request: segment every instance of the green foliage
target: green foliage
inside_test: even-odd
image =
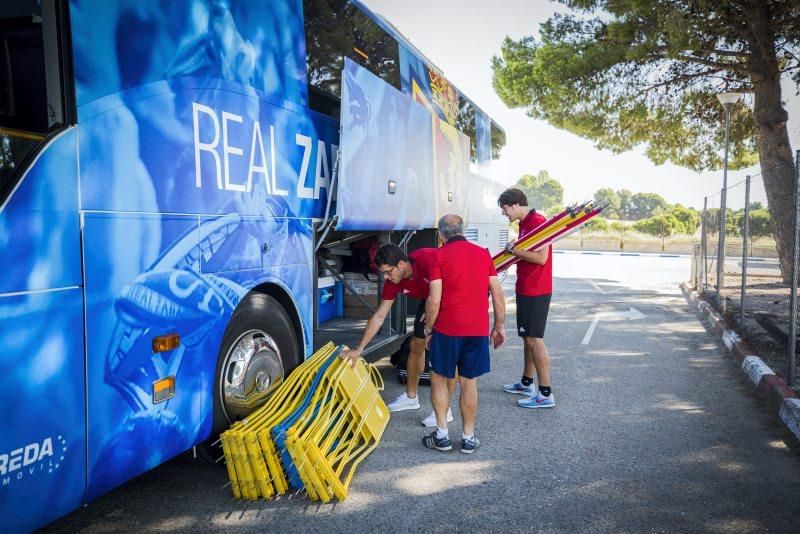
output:
[[[768,210],[763,208],[750,211],[750,215],[749,232],[751,237],[767,237],[772,235],[773,233],[770,214]]]
[[[543,170],[535,175],[523,175],[514,186],[522,190],[527,195],[529,207],[530,206],[550,216],[560,212],[564,209],[563,200],[564,191],[560,183],[556,180],[550,177],[547,171]]]
[[[608,232],[610,228],[609,223],[606,219],[598,216],[592,219],[587,226],[586,230],[590,231],[601,232]]]
[[[585,13],[555,15],[540,26],[540,40],[528,36],[518,40],[506,39],[492,62],[494,90],[508,106],[526,108],[530,116],[594,141],[598,147],[618,153],[640,147],[656,164],[671,162],[697,171],[721,168],[724,137],[724,111],[714,96],[723,90],[745,92],[759,89],[750,82],[764,60],[752,50],[752,28],[747,23],[759,9],[759,2],[747,3],[737,0],[562,0],[567,6]],[[765,35],[775,36],[778,65],[780,72],[796,73],[800,62],[800,4],[795,0],[769,0],[770,20]],[[729,168],[738,170],[758,161],[753,114],[740,104],[731,113]],[[780,97],[766,94],[755,97],[773,99]]]
[[[620,198],[616,191],[611,188],[602,188],[595,192],[594,197],[595,202],[602,205],[609,204],[603,211],[604,215],[609,218],[620,218]]]
[[[632,192],[626,189],[623,189],[616,192],[619,198],[620,208],[619,206],[620,217],[624,214],[628,214],[631,208],[632,196],[633,196]]]
[[[624,214],[625,218],[639,220],[651,217],[666,210],[668,205],[661,195],[654,193],[637,193],[632,196],[629,209]]]
[[[652,235],[659,236],[668,237],[674,234],[683,234],[687,233],[687,229],[684,225],[678,218],[671,214],[662,213],[646,219],[639,221],[633,225],[634,230]]]
[[[766,237],[774,236],[770,212],[765,208],[751,209],[750,214],[749,233],[751,238]],[[729,208],[726,211],[726,231],[728,235],[739,236],[744,236],[744,209],[734,211]],[[717,232],[719,225],[719,209],[708,209],[706,218],[707,231],[712,234]]]
[[[679,204],[670,209],[670,214],[680,221],[684,226],[686,233],[693,234],[699,226],[701,217],[700,213],[690,208],[683,207]]]

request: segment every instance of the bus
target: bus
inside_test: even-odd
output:
[[[371,262],[376,246],[392,241],[408,249],[436,245],[435,221],[443,212],[470,213],[479,234],[497,221],[479,213],[496,189],[485,177],[506,141],[504,131],[383,18],[357,0],[6,0],[0,4],[0,394],[3,429],[0,433],[0,525],[11,530],[30,530],[54,520],[186,450],[209,461],[217,460],[212,437],[262,404],[295,366],[328,340],[353,344],[379,298],[382,281]],[[370,350],[384,349],[408,335],[410,305],[400,298]],[[480,191],[481,200],[469,200],[470,191]]]

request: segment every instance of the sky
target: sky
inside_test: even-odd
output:
[[[701,173],[669,164],[655,166],[640,149],[617,155],[594,148],[593,142],[526,116],[524,110],[506,108],[492,88],[491,58],[500,52],[502,42],[507,35],[514,39],[539,34],[539,26],[557,11],[568,12],[565,7],[547,0],[496,0],[492,2],[473,0],[363,0],[365,4],[391,22],[444,73],[448,79],[505,129],[507,143],[493,170],[493,179],[511,186],[520,176],[546,170],[565,187],[564,202],[575,202],[590,199],[595,191],[603,187],[661,194],[668,202],[703,208],[704,197],[709,196],[709,206],[718,205],[723,178],[723,170]],[[787,104],[790,140],[794,150],[800,149],[800,100],[791,82],[783,83],[783,97]],[[728,185],[742,182],[747,174],[757,175],[761,168],[757,166],[728,173]],[[728,193],[728,206],[738,208],[743,205],[744,187],[740,184]],[[758,179],[754,179],[751,200],[766,200]]]

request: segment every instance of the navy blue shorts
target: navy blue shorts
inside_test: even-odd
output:
[[[490,371],[489,344],[489,336],[450,336],[434,331],[431,339],[430,350],[430,361],[432,369],[435,373],[450,378],[454,378],[457,369],[460,376],[470,379],[475,378]]]

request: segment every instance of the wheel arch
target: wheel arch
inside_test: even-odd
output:
[[[292,324],[297,343],[298,353],[300,356],[300,363],[305,360],[305,345],[304,338],[305,330],[299,312],[299,308],[296,301],[291,293],[285,287],[278,283],[272,282],[265,282],[252,288],[249,293],[259,293],[267,295],[273,298],[279,303],[289,316]]]

